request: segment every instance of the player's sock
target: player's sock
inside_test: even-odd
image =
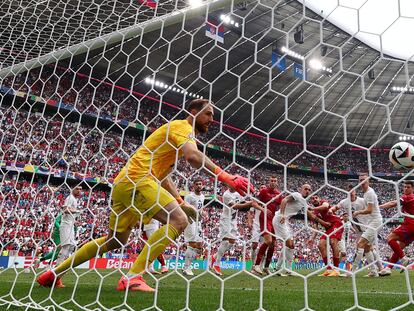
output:
[[[282,268],[284,257],[284,251],[285,247],[283,248],[282,248],[278,257],[278,260],[276,264],[276,270],[280,270]]]
[[[333,257],[333,262],[335,267],[338,268],[339,268],[340,262],[340,258],[338,257]]]
[[[374,263],[375,260],[372,251],[368,251],[370,252],[365,253],[365,256],[367,260],[368,264],[370,264]],[[376,265],[372,265],[370,268],[371,270],[376,271]]]
[[[268,247],[269,246],[265,243],[262,243],[262,244],[259,249],[257,256],[256,255],[255,265],[260,265],[262,261],[264,255]]]
[[[257,248],[254,249],[252,246],[251,251],[251,259],[252,263],[254,263],[256,258],[257,252]]]
[[[165,258],[163,253],[161,253],[157,258],[161,266],[162,267],[166,266]]]
[[[322,261],[323,259],[324,266],[326,266],[327,270],[331,270],[333,268],[329,265],[328,264],[328,258],[324,256],[322,256]]]
[[[400,257],[398,258],[402,258],[406,255],[400,246],[399,242],[395,240],[390,240],[388,243],[391,248],[394,252],[396,254]]]
[[[272,260],[275,246],[274,244],[273,244],[269,246],[267,250],[265,265],[265,268],[268,268],[270,266],[271,260]]]
[[[141,252],[137,258],[132,265],[128,273],[129,276],[133,276],[139,274],[144,271],[147,263],[147,257],[148,259],[148,264],[152,263],[166,248],[170,243],[176,239],[179,235],[178,231],[170,224],[161,227],[151,235]]]
[[[387,268],[388,266],[391,270],[393,268],[394,264],[398,262],[399,258],[399,256],[395,253],[394,252],[389,260],[390,264],[387,265]]]
[[[358,248],[357,251],[353,265],[352,270],[353,271],[354,271],[359,268],[359,266],[362,260],[364,253],[364,248]]]
[[[188,269],[191,265],[192,261],[196,258],[197,253],[197,249],[194,248],[190,246],[188,246],[186,251],[185,254],[185,262],[183,268],[184,270]]]
[[[71,267],[75,267],[88,260],[94,257],[98,254],[100,255],[108,251],[105,243],[107,239],[106,236],[94,240],[89,242],[84,245],[72,256],[68,258],[59,265],[54,269],[55,273],[59,274],[67,270]]]
[[[218,249],[215,260],[215,266],[219,266],[222,258],[227,250],[229,250],[231,246],[230,242],[227,240],[222,240]]]
[[[286,255],[287,269],[289,270],[293,269],[292,268],[294,253],[294,249],[288,248],[287,246],[286,251]]]
[[[375,263],[375,264],[377,267],[380,272],[383,268],[382,262],[380,257],[377,251],[375,250],[372,251],[374,257]]]

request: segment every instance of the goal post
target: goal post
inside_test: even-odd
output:
[[[182,19],[188,20],[201,15],[205,16],[209,12],[213,12],[227,6],[236,5],[243,0],[218,0],[203,3],[196,7],[188,7],[180,9],[175,9],[168,13],[163,15],[154,17],[148,20],[126,28],[114,31],[110,33],[70,46],[64,47],[41,56],[22,62],[14,63],[10,66],[0,68],[0,80],[12,75],[16,75],[24,71],[30,70],[69,58],[71,58],[77,55],[103,48],[125,41],[129,39],[138,37],[146,33],[149,33],[162,27],[167,27],[184,21]]]

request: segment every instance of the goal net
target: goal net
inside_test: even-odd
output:
[[[389,236],[408,215],[400,204],[404,183],[412,177],[410,169],[396,170],[388,159],[389,148],[399,141],[414,141],[411,79],[414,73],[412,61],[383,49],[398,22],[413,18],[401,12],[408,3],[401,0],[391,8],[394,17],[377,33],[359,20],[375,1],[340,1],[330,6],[328,11],[319,11],[312,1],[280,0],[222,0],[198,1],[164,0],[45,1],[5,0],[0,5],[0,143],[0,308],[15,310],[280,310],[410,309],[413,305],[410,233],[404,243],[404,256],[390,263],[394,251],[388,244]],[[189,117],[188,102],[207,98],[214,108],[214,119],[206,133],[194,136],[198,149],[226,172],[247,177],[255,189],[241,199],[243,207],[237,210],[224,194],[229,189],[219,176],[206,171],[206,159],[198,169],[183,158],[183,150],[167,140],[156,147],[170,144],[177,158],[172,167],[170,176],[181,197],[199,191],[205,196],[197,207],[196,242],[182,234],[166,246],[163,256],[152,263],[148,254],[142,275],[147,284],[155,289],[154,294],[116,290],[117,281],[128,274],[139,254],[154,247],[147,240],[152,229],[145,228],[152,210],[135,210],[129,238],[119,242],[119,248],[94,256],[68,271],[62,279],[66,287],[40,287],[36,280],[44,272],[55,267],[63,251],[61,221],[69,213],[67,199],[73,193],[77,203],[72,254],[87,243],[108,234],[111,210],[116,224],[126,220],[127,211],[113,211],[115,178],[148,137],[164,124]],[[355,216],[354,194],[366,203],[364,185],[368,179],[381,204],[395,200],[395,204],[378,212],[379,224]],[[162,205],[161,190],[167,178],[156,176],[151,161],[150,174],[156,185],[154,206]],[[287,211],[301,199],[307,200],[299,212],[281,221],[272,209]],[[345,31],[338,17],[342,14],[358,26]],[[281,192],[279,199],[263,197],[266,190]],[[163,207],[167,225],[173,222],[172,212]],[[388,265],[391,275],[386,278],[375,277]],[[247,202],[258,201],[262,216]],[[150,159],[158,152],[155,148],[149,151]],[[276,225],[271,231],[262,223]]]

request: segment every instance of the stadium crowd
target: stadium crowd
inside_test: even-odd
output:
[[[84,113],[89,113],[104,119],[116,122],[123,120],[142,124],[153,130],[176,116],[179,108],[164,104],[160,106],[159,101],[152,99],[139,97],[126,90],[121,90],[110,85],[89,80],[88,78],[63,69],[47,67],[43,67],[41,72],[37,69],[4,80],[2,84],[15,90],[39,96],[47,101],[51,100],[72,105],[77,112]],[[66,125],[67,121],[61,117],[55,116],[56,125],[46,125],[49,118],[38,114],[28,116],[20,109],[17,113],[13,110],[8,112],[3,118],[17,118],[22,119],[15,121],[16,130],[21,126],[21,122],[32,120],[25,124],[21,140],[27,139],[27,135],[35,124],[41,127],[37,130],[40,135],[46,127],[50,137],[57,137],[53,148],[59,145],[64,146],[64,139],[78,139],[87,132],[91,133],[84,137],[86,143],[94,146],[84,145],[82,150],[87,158],[89,154],[95,154],[98,147],[95,142],[110,144],[115,151],[120,144],[112,144],[113,132],[115,126],[109,129],[85,129],[77,125]],[[201,142],[219,146],[226,152],[234,151],[239,154],[260,160],[266,158],[266,139],[246,134],[241,135],[240,131],[224,127],[221,135],[219,125],[213,124],[206,135],[199,137]],[[363,150],[352,149],[348,146],[340,148],[330,155],[327,162],[327,169],[344,170],[355,172],[368,171],[367,152]],[[288,144],[276,141],[269,140],[269,156],[273,159],[285,164],[303,151],[303,146],[299,144]],[[371,154],[371,165],[374,172],[389,173],[394,170],[387,159],[387,151],[380,149],[372,149]],[[292,164],[307,167],[323,167],[323,160],[308,153],[303,153],[294,160]],[[318,146],[308,146],[308,150],[316,155],[326,156],[333,151],[334,147]],[[122,148],[127,153],[137,145],[131,144],[131,136],[124,134]],[[71,162],[71,153],[77,153],[79,146],[74,145],[66,147],[67,157],[64,161]],[[93,160],[97,162],[106,162],[99,153]],[[59,160],[59,150],[52,150],[54,154],[49,155]],[[76,160],[75,164],[85,167],[84,163],[80,160]],[[123,156],[125,152],[119,151],[120,155],[116,155],[116,159]],[[101,150],[102,155],[108,156],[105,152],[105,145]],[[13,141],[14,136],[12,131],[11,137]],[[132,141],[136,137],[135,132]],[[97,171],[102,172],[103,168]]]
[[[36,165],[75,172],[108,180],[115,177],[127,160],[143,141],[143,131],[136,131],[132,134],[115,125],[107,127],[76,122],[60,114],[50,115],[3,106],[0,111],[2,136],[0,160]],[[157,102],[147,99],[140,99],[127,92],[102,84],[94,86],[84,78],[56,68],[55,73],[50,68],[44,67],[41,73],[37,70],[3,80],[4,85],[23,92],[39,95],[47,100],[54,100],[73,105],[80,113],[91,113],[116,122],[123,119],[143,124],[151,130],[156,128],[177,114],[177,109],[164,105],[160,108]],[[0,196],[0,248],[11,253],[31,256],[39,245],[44,251],[54,247],[50,237],[54,220],[70,190],[66,184],[58,185],[34,176],[31,180],[24,176],[3,172]],[[252,163],[248,161],[236,164],[212,151],[210,155],[221,167],[227,167],[231,173],[249,174],[256,188],[267,183],[268,175],[275,175],[279,178],[281,190],[295,191],[305,182],[310,183],[314,191],[319,189],[319,195],[335,204],[347,195],[338,189],[345,189],[349,181],[344,179],[329,177],[330,186],[326,186],[323,178],[316,175],[296,173],[289,174],[286,179],[282,174],[260,166],[252,169]],[[221,211],[220,196],[226,189],[219,183],[218,188],[214,190],[214,178],[201,172],[195,173],[185,162],[180,162],[173,178],[180,189],[188,191],[193,177],[201,177],[205,182],[205,193],[217,198],[210,203],[206,202],[202,233],[207,245],[211,245],[213,254],[217,246],[218,226]],[[78,242],[106,234],[109,211],[110,188],[105,190],[87,187],[85,183],[80,200],[83,212],[78,221]],[[225,151],[233,151],[251,158],[265,159],[266,143],[264,139],[244,134],[235,142],[223,135],[213,138],[219,131],[219,126],[213,126],[208,135],[200,138],[202,142],[220,146]],[[345,170],[356,172],[367,171],[367,151],[344,148],[329,156],[328,169]],[[295,257],[314,261],[319,260],[319,253],[313,248],[309,248],[306,242],[310,234],[303,221],[295,222],[297,246]],[[271,141],[269,153],[275,160],[286,163],[302,151],[302,146],[298,144],[287,144]],[[385,150],[372,151],[371,160],[374,172],[392,172]],[[230,255],[241,259],[246,244],[250,238],[251,230],[250,226],[239,226],[239,239]],[[381,202],[386,202],[396,197],[393,184],[374,182],[373,186]],[[292,161],[298,166],[323,167],[323,160],[306,153]],[[388,232],[397,225],[393,223],[384,226],[380,233],[379,246],[384,260],[390,251],[384,239]],[[124,252],[131,254],[138,253],[142,245],[139,238],[141,229],[136,227],[133,238]],[[312,152],[325,156],[334,149],[316,146],[308,148]],[[178,251],[171,245],[167,250],[167,254],[181,256],[185,250]],[[248,222],[248,213],[239,213],[239,224]],[[397,215],[395,210],[382,211],[385,219]],[[233,138],[241,133],[226,129],[224,133]],[[351,235],[350,254],[355,251],[355,242]]]

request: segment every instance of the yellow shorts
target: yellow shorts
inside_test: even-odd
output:
[[[136,183],[126,180],[120,182],[113,187],[112,196],[112,208],[109,221],[109,226],[111,230],[122,233],[133,228],[141,219],[144,224],[149,222],[158,211],[175,200],[175,199],[170,193],[151,178],[145,178]]]

